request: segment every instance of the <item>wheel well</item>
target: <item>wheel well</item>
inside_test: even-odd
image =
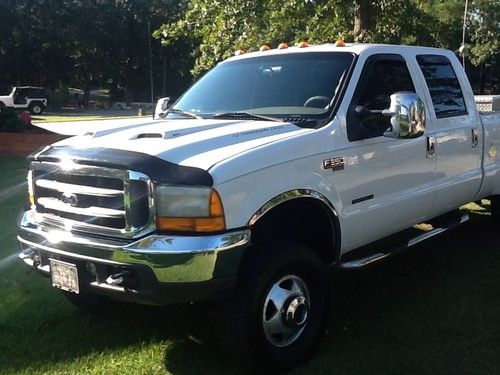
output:
[[[326,264],[331,264],[338,260],[338,256],[340,241],[340,233],[337,219],[331,209],[318,199],[312,198],[297,198],[280,204],[269,211],[252,226],[252,243],[256,245],[262,244],[270,240],[279,240],[292,241],[303,244],[316,252]]]

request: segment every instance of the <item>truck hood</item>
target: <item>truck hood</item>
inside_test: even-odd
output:
[[[200,168],[206,170],[223,160],[263,145],[296,135],[312,131],[312,129],[304,129],[290,123],[265,121],[231,120],[208,119],[206,120],[188,119],[180,120],[151,120],[147,122],[141,121],[137,123],[125,123],[121,126],[116,124],[111,128],[103,128],[58,142],[55,146],[67,146],[78,149],[107,148],[144,153],[179,165]]]

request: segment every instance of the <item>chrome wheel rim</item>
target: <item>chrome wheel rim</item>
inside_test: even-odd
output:
[[[269,288],[265,300],[262,313],[262,324],[264,333],[267,340],[273,345],[277,347],[284,347],[290,345],[298,339],[304,330],[308,322],[310,314],[310,295],[306,284],[301,278],[295,275],[286,275],[280,279]]]

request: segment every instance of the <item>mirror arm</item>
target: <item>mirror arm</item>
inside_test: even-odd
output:
[[[366,107],[367,106],[357,105],[354,110],[357,116],[361,118],[364,118],[368,116],[379,115],[381,115],[383,111],[381,110],[371,110]]]
[[[397,115],[397,112],[392,111],[389,109],[385,109],[381,111],[382,115],[385,117],[391,117]]]

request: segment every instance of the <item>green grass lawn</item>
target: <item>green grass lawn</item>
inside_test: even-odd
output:
[[[364,270],[338,273],[334,276],[334,308],[331,327],[319,350],[309,363],[292,372],[296,374],[475,374],[500,373],[500,233],[485,210],[470,204],[472,220],[457,229],[420,245],[389,261]],[[9,374],[89,374],[214,374],[259,373],[254,369],[245,368],[218,351],[206,306],[176,305],[160,308],[128,306],[97,316],[89,315],[75,308],[56,290],[50,287],[49,280],[29,270],[16,259],[0,267],[0,373]],[[25,163],[23,159],[0,157],[0,259],[5,259],[17,251],[15,222],[25,200]]]

